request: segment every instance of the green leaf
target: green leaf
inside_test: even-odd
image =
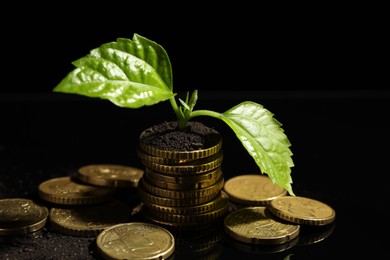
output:
[[[135,34],[133,40],[118,38],[116,42],[107,43],[102,45],[98,48],[91,50],[90,54],[73,62],[73,64],[76,68],[65,77],[52,91],[58,92],[71,93],[83,95],[90,97],[96,97],[109,100],[120,107],[138,108],[145,105],[152,105],[167,100],[175,95],[172,91],[172,74],[171,65],[167,54],[163,48],[154,42]]]
[[[229,125],[242,143],[245,148],[254,159],[256,163],[260,168],[261,172],[267,174],[273,182],[282,187],[291,195],[294,195],[291,185],[292,181],[291,175],[291,169],[294,165],[291,157],[292,153],[290,149],[291,145],[280,124],[273,116],[273,114],[261,105],[250,101],[245,101],[223,113],[221,119]]]

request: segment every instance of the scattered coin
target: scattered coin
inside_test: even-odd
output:
[[[293,223],[311,225],[325,225],[330,223],[334,221],[335,217],[335,212],[333,208],[326,204],[317,200],[309,198],[297,196],[285,196],[274,199],[271,203],[269,209],[274,215],[282,219],[289,221]]]
[[[93,164],[80,167],[77,173],[77,177],[84,182],[89,184],[107,187],[137,187],[139,179],[143,176],[144,170],[134,167],[121,165],[111,164]]]
[[[247,175],[242,175],[231,178],[225,182],[224,187],[225,192],[229,195],[231,202],[252,206],[261,206],[268,205],[274,199],[278,197],[286,195],[287,191],[279,186],[273,183],[269,177],[264,175],[256,174],[245,174]]]
[[[140,222],[132,222],[130,223],[122,223],[107,228],[99,234],[96,241],[99,252],[104,259],[166,259],[174,253],[175,245],[175,239],[171,232],[164,228],[153,224]]]
[[[249,207],[250,206],[238,209],[228,214],[224,220],[224,229],[229,236],[239,241],[250,244],[263,245],[273,245],[282,244],[292,240],[299,235],[300,227],[299,225],[282,221],[271,214],[265,206],[257,206]]]
[[[51,208],[50,210],[49,217],[51,225],[54,229],[62,233],[75,236],[97,236],[103,229],[113,225],[126,222],[129,220],[131,211],[129,207],[122,202],[115,200],[111,200],[97,205],[92,205],[74,208]]]
[[[78,182],[69,176],[64,176],[50,179],[43,182],[39,185],[38,189],[38,193],[41,199],[53,203],[57,204],[70,205],[80,205],[95,204],[103,202],[109,200],[112,196],[114,192],[113,188],[103,187],[85,184]]]
[[[0,235],[23,234],[32,233],[43,228],[46,223],[48,216],[49,212],[47,208],[41,205],[40,205],[29,199],[21,198],[11,198],[7,199],[0,199]]]

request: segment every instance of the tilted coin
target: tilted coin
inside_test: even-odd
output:
[[[247,175],[242,175],[231,178],[225,182],[224,187],[225,192],[230,196],[231,201],[236,203],[243,204],[250,206],[261,206],[268,205],[274,199],[278,197],[286,195],[287,191],[279,186],[273,183],[269,177],[264,175],[256,174],[245,174]]]
[[[29,199],[21,198],[9,198],[5,199],[0,199],[0,235],[23,234],[32,233],[44,227],[46,223],[49,211],[45,206],[40,205]]]
[[[107,228],[99,234],[96,241],[99,252],[103,258],[108,259],[166,259],[174,253],[175,245],[175,239],[171,232],[164,228],[154,224],[139,222],[132,222],[130,223],[124,223],[115,225]]]
[[[300,227],[299,225],[282,221],[277,218],[269,212],[265,206],[254,206],[252,207],[248,206],[235,210],[227,215],[224,220],[224,229],[229,236],[237,240],[245,243],[263,245],[273,245],[285,243],[292,240],[299,235]]]
[[[97,205],[92,205],[74,208],[51,208],[50,210],[49,217],[51,225],[54,229],[62,233],[75,236],[97,236],[103,229],[116,224],[127,222],[130,218],[131,212],[130,208],[122,202],[115,200],[111,200]]]
[[[47,180],[41,183],[38,188],[38,193],[41,199],[53,203],[67,205],[80,205],[95,204],[100,203],[106,201],[111,198],[115,191],[112,188],[95,186],[81,183],[77,181],[69,176],[65,176],[63,177],[58,177]]]
[[[134,167],[122,165],[110,164],[93,164],[91,165],[87,165],[79,168],[77,173],[77,177],[84,182],[89,184],[108,187],[137,187],[139,179],[143,176],[144,170]]]
[[[311,225],[325,225],[330,223],[334,221],[336,215],[334,209],[328,205],[324,203],[314,199],[298,196],[284,196],[274,199],[271,203],[269,209],[273,214],[282,219],[289,221],[293,223]]]

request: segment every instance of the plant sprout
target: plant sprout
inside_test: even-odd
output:
[[[72,63],[76,67],[52,91],[57,92],[70,93],[109,100],[117,106],[135,109],[156,104],[163,101],[169,101],[178,121],[179,129],[185,128],[189,120],[202,116],[209,116],[223,121],[232,129],[247,151],[253,158],[263,174],[267,174],[273,182],[283,188],[291,195],[295,196],[292,189],[291,169],[294,165],[290,148],[291,144],[279,122],[274,118],[272,113],[261,105],[251,101],[245,101],[222,113],[208,110],[194,110],[198,97],[198,91],[194,90],[190,96],[188,91],[185,100],[176,99],[176,94],[173,89],[171,62],[167,53],[163,47],[155,42],[135,33],[132,39],[119,38],[114,42],[108,42],[90,51],[90,53]]]

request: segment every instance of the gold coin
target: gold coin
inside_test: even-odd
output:
[[[19,198],[10,198],[8,199],[0,199],[0,235],[23,234],[32,233],[44,227],[46,223],[49,212],[47,208],[41,205],[40,205],[29,199]]]
[[[155,178],[153,174],[149,173],[146,171],[143,177],[144,178],[151,184],[154,186],[165,189],[170,190],[188,190],[201,189],[209,187],[215,184],[216,184],[219,179],[215,178],[209,180],[203,181],[197,181],[181,183],[179,182],[168,182]],[[220,172],[219,176],[220,174],[221,176],[221,170]]]
[[[212,211],[220,207],[221,204],[224,204],[229,202],[229,198],[227,194],[223,191],[221,190],[217,196],[210,201],[202,204],[191,206],[164,206],[153,203],[150,203],[146,201],[144,201],[144,207],[150,208],[152,212],[157,212],[160,214],[175,214],[179,215],[186,214],[197,214]]]
[[[173,164],[177,164],[188,163],[193,161],[195,160],[179,159],[170,159],[162,157],[155,156],[150,154],[145,153],[139,146],[136,151],[139,158],[147,164],[149,163],[166,164],[170,165]]]
[[[219,180],[213,185],[202,189],[184,190],[170,190],[161,188],[154,186],[150,183],[143,177],[140,181],[140,185],[147,191],[158,196],[162,197],[178,199],[188,199],[211,196],[215,197],[222,188],[224,183],[224,179],[222,175]]]
[[[217,196],[219,194],[210,194],[209,196],[193,197],[195,198],[184,199],[168,198],[155,195],[147,191],[142,187],[144,185],[139,185],[138,189],[138,193],[141,199],[144,203],[148,203],[150,204],[152,203],[164,206],[172,206],[176,207],[183,206],[193,206],[201,204],[208,202]]]
[[[148,162],[141,160],[144,165],[149,168],[155,171],[161,172],[172,175],[179,174],[179,175],[188,174],[200,174],[211,171],[221,166],[223,159],[223,154],[224,153],[220,152],[212,156],[206,158],[202,158],[198,160],[195,160],[188,164],[178,164],[174,165],[160,164]]]
[[[193,160],[208,157],[218,152],[222,146],[222,137],[214,128],[208,128],[208,132],[202,131],[206,128],[199,127],[200,122],[188,122],[187,127],[192,129],[189,130],[198,136],[203,142],[193,143],[193,147],[189,148],[187,146],[186,150],[181,150],[177,147],[172,147],[163,149],[153,145],[153,139],[157,136],[170,135],[170,138],[178,139],[182,133],[182,131],[177,131],[177,121],[172,122],[165,122],[157,126],[146,129],[141,134],[139,138],[139,147],[146,153],[151,155],[168,159],[181,160]],[[176,142],[170,142],[170,144],[174,144]]]
[[[229,236],[237,240],[245,243],[263,245],[273,245],[285,243],[293,239],[299,235],[300,225],[289,223],[279,220],[269,212],[265,206],[255,206],[251,207],[247,206],[236,210],[228,214],[224,220],[224,229]]]
[[[187,184],[191,184],[199,182],[203,182],[214,181],[218,180],[222,174],[221,167],[219,167],[215,169],[201,174],[191,175],[178,175],[180,174],[173,175],[169,175],[165,173],[161,172],[154,171],[149,168],[145,168],[145,174],[151,176],[156,179],[160,181],[171,183],[182,184],[186,185]]]
[[[304,197],[296,196],[285,196],[274,199],[271,203],[269,209],[273,214],[282,219],[289,221],[293,223],[311,225],[319,226],[328,224],[334,221],[335,217],[335,212],[332,207],[324,203],[314,199]]]
[[[243,204],[250,206],[261,206],[268,205],[274,199],[278,197],[286,195],[287,191],[279,186],[273,183],[269,177],[264,175],[256,174],[248,174],[231,178],[225,182],[224,187],[225,192],[230,196],[231,201],[236,203]]]
[[[59,177],[50,179],[43,182],[39,185],[38,189],[38,193],[41,198],[46,201],[53,203],[67,205],[80,205],[95,204],[100,203],[106,201],[111,198],[114,192],[112,188],[89,185],[77,182],[77,181],[69,176]]]
[[[174,253],[175,245],[175,239],[171,232],[164,228],[154,224],[138,222],[134,222],[130,223],[124,223],[115,225],[107,228],[99,234],[96,241],[99,252],[104,259],[166,259]]]
[[[134,167],[112,164],[96,164],[92,165],[87,165],[79,168],[77,175],[78,179],[86,183],[99,186],[112,187],[137,187],[139,179],[143,176],[144,170]]]
[[[51,208],[50,211],[49,217],[51,225],[54,229],[62,233],[74,236],[97,236],[103,229],[116,224],[123,223],[129,220],[131,212],[129,207],[122,202],[116,200],[112,200],[96,205],[86,206],[75,208]]]
[[[229,202],[228,197],[224,197],[216,206],[214,209],[200,213],[192,214],[182,213],[184,214],[167,214],[166,212],[151,210],[147,207],[146,208],[147,204],[144,205],[143,210],[148,212],[146,213],[159,219],[167,221],[172,222],[183,224],[190,223],[199,223],[197,224],[207,223],[211,222],[225,215],[228,211],[228,204]]]

